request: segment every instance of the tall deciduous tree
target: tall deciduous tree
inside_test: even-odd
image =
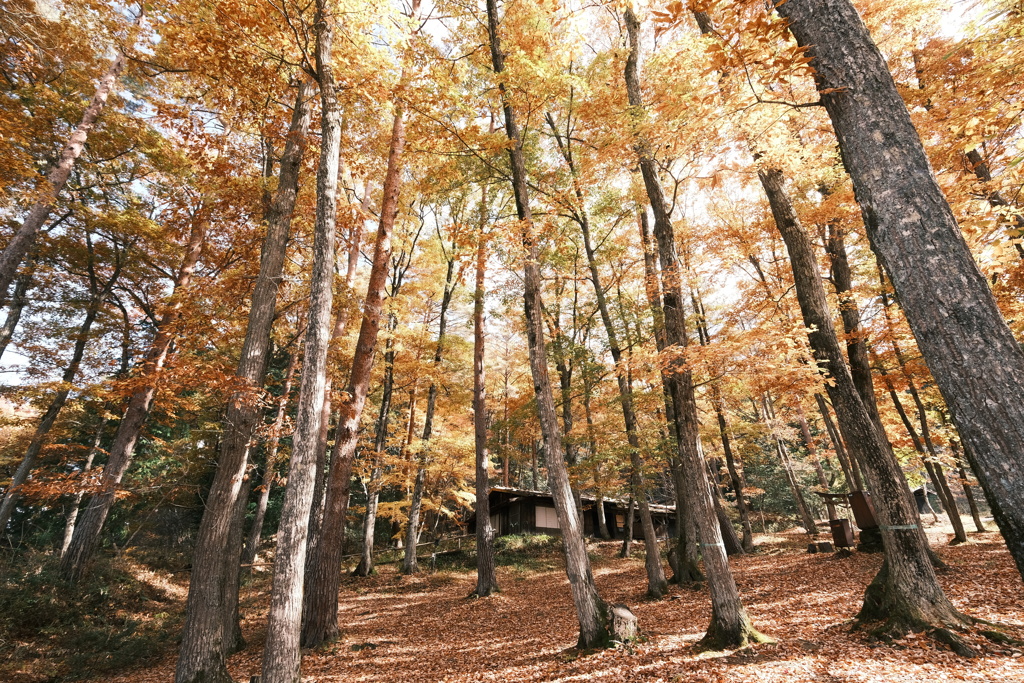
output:
[[[729,566],[721,532],[715,512],[705,464],[697,443],[697,410],[691,369],[682,366],[677,356],[669,367],[669,390],[676,415],[677,441],[685,495],[693,514],[699,536],[712,602],[711,624],[702,642],[711,647],[733,647],[766,640],[753,626],[743,606]],[[655,161],[649,143],[642,134],[637,134],[636,151],[647,194],[654,214],[654,234],[660,259],[667,349],[673,354],[678,354],[687,345],[679,262],[676,250],[674,231]],[[632,10],[628,8],[624,13],[629,49],[625,66],[625,77],[629,104],[635,117],[643,116],[643,102],[639,77],[639,22]]]
[[[506,134],[510,144],[508,152],[512,173],[512,185],[525,253],[524,276],[524,303],[529,357],[539,420],[544,440],[549,480],[561,531],[566,560],[566,570],[580,627],[577,646],[581,648],[608,647],[614,640],[623,641],[631,639],[636,633],[636,617],[623,605],[608,606],[598,595],[582,535],[581,521],[574,504],[549,375],[544,337],[543,305],[541,298],[540,254],[539,241],[531,210],[522,139],[510,97],[509,88],[502,74],[505,70],[505,57],[498,32],[497,0],[487,0],[488,34],[493,70],[498,77]]]
[[[317,176],[316,223],[308,316],[292,456],[278,533],[267,635],[262,665],[264,683],[296,683],[300,677],[300,636],[309,516],[313,501],[313,488],[327,378],[327,360],[331,331],[339,161],[342,130],[342,117],[333,60],[333,41],[337,21],[332,0],[316,0],[316,31],[315,62],[321,102],[321,150]]]
[[[175,675],[176,683],[197,683],[201,681],[229,680],[225,660],[237,643],[235,621],[245,504],[249,488],[246,478],[251,441],[261,414],[261,402],[278,290],[281,280],[310,119],[312,86],[304,79],[299,82],[287,140],[281,158],[277,190],[265,216],[267,231],[263,243],[260,267],[253,292],[246,333],[236,374],[241,386],[229,399],[217,468],[206,504],[194,552],[182,643]]]
[[[986,279],[978,268],[960,232],[957,222],[937,183],[920,140],[885,61],[850,0],[793,0],[776,5],[798,43],[806,48],[815,72],[815,83],[838,138],[844,164],[851,177],[871,243],[890,276],[923,355],[951,411],[954,422],[974,458],[978,477],[990,500],[997,501],[996,519],[1018,568],[1024,577],[1024,354],[1001,315]]]

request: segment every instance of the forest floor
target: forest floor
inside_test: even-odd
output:
[[[406,578],[393,565],[382,566],[373,578],[344,578],[340,598],[341,639],[322,649],[304,653],[303,680],[319,682],[354,681],[693,681],[697,682],[742,681],[833,683],[879,681],[1024,681],[1024,648],[997,644],[967,635],[982,657],[966,660],[919,634],[886,645],[850,628],[865,587],[882,562],[880,555],[807,554],[805,536],[797,533],[758,536],[759,553],[730,560],[744,601],[756,626],[779,642],[736,651],[702,652],[694,647],[709,622],[708,591],[673,587],[668,598],[652,602],[644,597],[646,579],[641,557],[618,559],[618,543],[591,544],[590,549],[598,588],[605,600],[626,603],[636,612],[643,635],[639,642],[612,650],[582,654],[572,649],[578,632],[565,575],[554,543],[498,567],[501,594],[485,599],[466,598],[475,585],[475,572],[462,566]],[[969,615],[1008,625],[1019,637],[1024,630],[1024,586],[998,534],[972,534],[968,544],[949,548],[948,528],[938,526],[928,532],[949,568],[939,579],[956,606]],[[259,670],[267,604],[268,575],[255,578],[244,597],[245,637],[251,646],[230,659],[231,674],[243,683]],[[171,649],[158,665],[104,678],[122,683],[171,681],[174,661]],[[181,583],[181,575],[166,575],[164,579]]]

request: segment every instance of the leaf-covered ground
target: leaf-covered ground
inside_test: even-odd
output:
[[[997,645],[974,635],[968,638],[985,655],[968,661],[921,635],[888,645],[849,630],[863,590],[882,560],[879,555],[807,555],[797,536],[761,537],[761,553],[731,560],[747,608],[758,626],[779,641],[735,652],[697,652],[694,647],[709,619],[707,592],[674,588],[667,600],[644,600],[645,576],[642,561],[616,559],[614,544],[592,546],[597,583],[605,599],[629,604],[638,616],[645,639],[629,647],[588,654],[574,652],[576,626],[565,576],[552,556],[549,569],[510,567],[499,569],[502,594],[488,599],[466,599],[475,584],[473,572],[441,572],[405,578],[388,566],[369,579],[346,578],[342,585],[340,617],[344,637],[324,650],[305,654],[303,671],[308,681],[772,681],[830,683],[872,681],[1024,681],[1024,658],[1021,647]],[[963,612],[1024,631],[1024,586],[998,536],[988,533],[961,547],[938,547],[952,569],[939,577],[951,598]],[[260,651],[255,645],[231,659],[232,674],[241,682],[258,672]],[[254,645],[262,640],[265,604],[253,595],[246,637]],[[173,658],[157,668],[126,674],[117,681],[168,681],[172,676]]]

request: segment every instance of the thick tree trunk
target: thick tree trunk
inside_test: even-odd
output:
[[[277,537],[270,607],[262,664],[262,683],[297,683],[300,679],[300,637],[309,518],[312,503],[318,440],[327,385],[327,359],[330,341],[335,256],[337,198],[341,136],[341,115],[332,63],[333,30],[335,22],[328,0],[317,0],[315,60],[321,98],[321,151],[317,175],[317,200],[309,306],[292,455]]]
[[[91,496],[77,525],[71,541],[60,563],[60,572],[65,579],[75,582],[83,576],[88,562],[99,540],[107,516],[114,502],[122,478],[132,461],[135,446],[147,419],[170,348],[178,332],[176,328],[181,314],[182,303],[200,258],[205,240],[207,225],[201,204],[193,215],[190,233],[183,260],[174,280],[173,289],[139,373],[140,382],[130,397],[123,417],[118,426],[99,485],[99,491]]]
[[[513,188],[525,251],[524,278],[524,304],[530,364],[540,424],[545,443],[548,476],[561,532],[566,561],[566,570],[580,628],[577,646],[584,649],[610,646],[613,642],[631,640],[636,634],[636,619],[625,606],[608,606],[598,594],[582,534],[581,522],[574,503],[548,371],[542,312],[539,239],[530,208],[522,141],[507,87],[501,75],[504,70],[504,58],[498,34],[497,0],[487,0],[488,30],[493,69],[498,76],[506,133],[511,145],[509,149]]]
[[[919,137],[884,60],[850,0],[793,0],[776,6],[800,45],[807,46],[821,99],[833,123],[846,169],[850,174],[872,246],[886,267],[923,355],[950,410],[959,433],[976,460],[979,481],[998,509],[996,519],[1020,572],[1024,577],[1024,354],[1002,316],[986,280],[976,264],[934,176]]]
[[[322,524],[321,535],[310,561],[302,610],[302,645],[311,648],[337,637],[338,592],[341,578],[340,570],[353,463],[359,432],[359,425],[366,402],[379,329],[391,252],[391,237],[397,214],[405,136],[403,103],[399,100],[396,104],[387,168],[383,190],[383,200],[363,310],[363,315],[346,389],[347,399],[340,407],[330,472],[328,476],[324,519],[329,523]]]
[[[0,301],[5,301],[11,284],[15,279],[19,266],[34,243],[39,230],[43,227],[74,168],[76,162],[85,147],[86,142],[105,106],[110,93],[114,90],[126,63],[126,56],[119,51],[98,84],[90,103],[83,113],[81,120],[64,147],[59,158],[39,188],[39,198],[30,209],[24,220],[9,240],[0,257]]]
[[[811,244],[796,215],[784,189],[782,173],[775,169],[759,169],[758,174],[770,203],[775,222],[785,242],[792,266],[796,291],[812,352],[833,379],[826,387],[839,417],[839,427],[847,446],[864,466],[879,518],[885,553],[885,563],[866,593],[864,605],[858,617],[862,622],[885,621],[884,629],[893,632],[958,625],[965,621],[948,600],[939,585],[930,559],[927,545],[909,489],[898,464],[887,448],[855,386],[837,337]]]
[[[262,534],[264,519],[268,507],[271,490],[276,480],[277,456],[287,408],[298,363],[298,353],[291,353],[289,362],[281,395],[278,399],[275,417],[271,427],[271,436],[266,448],[266,456],[262,478],[259,489],[260,495],[258,499],[253,521],[244,546],[240,565],[249,565],[255,561]]]
[[[206,503],[194,552],[183,634],[175,675],[175,683],[202,683],[230,679],[225,660],[235,643],[238,585],[245,503],[249,487],[246,476],[251,442],[261,415],[261,401],[279,285],[281,281],[292,216],[298,191],[299,175],[310,123],[312,86],[303,79],[298,87],[287,140],[281,159],[278,186],[272,203],[265,214],[267,230],[262,247],[260,266],[252,297],[246,332],[236,373],[241,387],[232,394],[228,401],[217,467]],[[268,466],[274,464],[268,455]]]
[[[487,236],[484,232],[487,207],[486,193],[481,199],[481,223],[477,245],[473,317],[474,323],[474,390],[473,401],[476,468],[476,500],[477,584],[473,594],[477,597],[486,597],[498,591],[494,559],[494,543],[495,531],[490,521],[487,434],[488,419],[486,406],[485,361],[485,276],[487,257]]]
[[[728,562],[715,512],[706,469],[697,446],[697,413],[692,374],[675,359],[669,366],[670,388],[676,413],[678,448],[685,493],[699,532],[712,603],[711,623],[703,643],[714,648],[737,647],[763,638],[752,626],[743,607]],[[678,353],[687,343],[683,317],[679,261],[676,252],[674,232],[655,162],[648,142],[638,133],[635,145],[641,171],[654,215],[654,233],[657,242],[661,267],[666,339],[669,349]],[[629,105],[639,115],[643,110],[638,64],[639,60],[639,23],[630,8],[624,14],[630,49],[625,66],[625,78]]]

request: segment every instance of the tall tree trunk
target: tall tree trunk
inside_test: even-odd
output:
[[[433,363],[433,375],[428,394],[427,408],[424,416],[423,441],[423,449],[417,461],[417,468],[409,511],[409,522],[407,526],[406,545],[403,566],[403,573],[412,574],[417,572],[416,547],[420,522],[420,510],[424,493],[429,451],[438,390],[435,376],[440,373],[447,323],[447,315],[457,282],[455,264],[455,244],[447,255],[448,260],[439,318],[439,328]]]
[[[560,151],[570,171],[576,202],[573,212],[581,228],[591,281],[593,285],[600,315],[608,339],[609,347],[615,367],[616,378],[630,452],[630,461],[636,484],[636,494],[644,536],[648,585],[647,596],[656,599],[663,597],[667,593],[668,585],[661,563],[660,551],[647,497],[638,425],[627,368],[608,307],[605,290],[601,282],[584,194],[580,183],[571,148],[571,139],[560,134],[552,116],[548,114],[547,121],[556,139]],[[571,392],[563,385],[563,407]],[[566,430],[571,426],[567,418]]]
[[[199,528],[193,559],[182,641],[175,673],[175,683],[203,683],[207,681],[230,680],[225,661],[237,643],[235,622],[245,506],[249,488],[247,472],[251,442],[260,418],[263,389],[279,286],[281,280],[298,187],[300,170],[310,123],[312,86],[304,79],[299,82],[286,144],[281,159],[278,185],[273,200],[264,216],[268,228],[263,242],[259,271],[253,291],[246,332],[236,373],[241,388],[232,393],[228,401],[216,470]]]
[[[707,473],[697,446],[698,423],[692,373],[676,360],[670,365],[670,387],[677,418],[678,449],[685,490],[699,532],[712,603],[711,623],[702,643],[713,648],[738,647],[764,638],[752,626],[740,599],[728,562],[713,504]],[[679,261],[677,256],[673,228],[650,144],[637,133],[635,147],[647,192],[654,214],[654,230],[661,266],[663,301],[667,345],[677,352],[688,343],[683,316]],[[624,14],[630,49],[625,66],[625,78],[629,105],[639,116],[643,111],[638,65],[639,59],[639,23],[630,8]]]
[[[172,344],[178,332],[177,327],[183,302],[200,258],[208,224],[201,204],[192,216],[190,234],[183,259],[175,278],[170,299],[158,324],[153,340],[140,369],[138,386],[130,396],[124,415],[118,426],[99,485],[99,490],[91,496],[76,527],[73,537],[60,563],[60,574],[69,581],[75,582],[83,576],[88,562],[100,538],[104,523],[113,504],[122,478],[131,463],[135,446],[147,419]]]
[[[499,590],[495,572],[494,555],[494,541],[495,531],[490,521],[487,433],[487,418],[485,372],[485,274],[487,258],[487,236],[484,231],[487,210],[486,193],[481,200],[481,222],[477,247],[473,314],[474,326],[474,389],[473,401],[476,468],[476,500],[477,584],[474,593],[475,597],[486,597]]]
[[[1002,316],[986,280],[976,264],[934,176],[922,144],[885,62],[850,0],[793,0],[776,6],[799,44],[807,47],[821,99],[833,123],[845,166],[851,177],[871,244],[887,269],[923,355],[952,414],[956,428],[976,460],[979,482],[998,509],[996,519],[1018,568],[1024,577],[1024,354]]]
[[[276,480],[277,456],[287,408],[298,363],[298,353],[291,353],[281,394],[278,399],[275,418],[271,426],[270,439],[266,447],[266,456],[262,478],[259,489],[260,495],[258,499],[254,518],[245,543],[240,565],[248,565],[255,561],[262,534],[264,519],[268,506],[271,490]]]
[[[524,278],[524,304],[530,364],[541,429],[545,441],[548,475],[561,531],[566,560],[566,570],[580,628],[577,646],[584,649],[610,646],[614,640],[623,641],[635,637],[636,619],[625,606],[608,606],[598,594],[582,534],[581,522],[574,504],[548,372],[542,313],[539,236],[534,225],[530,206],[522,141],[506,84],[502,76],[505,58],[498,34],[497,0],[487,0],[488,28],[492,65],[498,81],[506,133],[511,145],[508,150],[512,173],[512,183],[525,251]]]
[[[385,294],[385,288],[392,249],[391,236],[397,216],[403,153],[405,145],[404,107],[401,100],[396,100],[388,161],[383,190],[383,199],[361,323],[345,393],[348,397],[340,407],[330,472],[328,476],[324,519],[328,522],[322,525],[320,538],[311,557],[302,608],[302,645],[312,647],[337,637],[338,592],[341,578],[340,569],[349,499],[353,461],[358,440],[359,424],[366,401]]]
[[[316,0],[316,36],[315,57],[321,104],[321,151],[317,174],[317,200],[309,306],[292,454],[277,538],[270,608],[262,664],[262,683],[296,683],[300,677],[300,638],[309,519],[312,503],[318,442],[327,382],[327,359],[330,342],[336,238],[337,199],[341,134],[341,114],[332,62],[332,47],[335,20],[329,0]]]
[[[862,622],[885,621],[886,630],[899,633],[911,629],[932,628],[963,623],[964,619],[947,599],[938,583],[916,509],[901,469],[885,444],[855,386],[837,337],[811,244],[784,190],[782,173],[775,169],[759,169],[758,174],[769,200],[776,225],[785,242],[792,266],[796,291],[811,348],[818,362],[823,364],[833,381],[825,386],[836,409],[845,443],[863,465],[875,500],[885,552],[885,563],[866,592],[864,605],[858,617]]]
[[[34,243],[37,235],[52,211],[57,198],[66,184],[93,128],[103,111],[110,93],[114,90],[126,63],[126,56],[119,51],[98,83],[90,103],[83,113],[79,124],[71,135],[61,152],[60,157],[38,189],[39,197],[0,255],[0,301],[5,301],[11,284],[16,277],[19,266]]]

